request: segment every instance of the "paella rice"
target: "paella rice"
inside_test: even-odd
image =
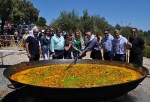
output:
[[[47,87],[66,88],[79,88],[96,87],[110,85],[124,83],[130,81],[135,80],[143,76],[138,72],[134,70],[127,68],[116,66],[107,65],[97,64],[76,64],[66,71],[64,71],[68,64],[59,64],[57,65],[41,66],[39,67],[27,69],[19,72],[11,76],[11,79],[22,83],[27,84],[38,86]]]

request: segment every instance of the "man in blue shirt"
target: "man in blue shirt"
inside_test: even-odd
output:
[[[101,50],[100,52],[101,47],[100,47],[96,38],[92,33],[91,31],[87,31],[86,33],[87,39],[88,37],[88,42],[85,48],[81,53],[80,51],[80,56],[81,56],[87,52],[87,51],[92,50],[90,57],[93,59],[102,59]]]
[[[62,30],[58,29],[57,28],[56,33],[51,39],[51,45],[50,43],[52,55],[53,59],[63,59],[64,53],[64,45],[65,41],[63,36],[61,35],[61,31]]]
[[[112,35],[110,34],[109,34],[108,30],[105,30],[104,32],[104,36],[102,40],[102,43],[104,51],[104,60],[111,60],[111,55],[112,43],[113,38],[114,39]]]

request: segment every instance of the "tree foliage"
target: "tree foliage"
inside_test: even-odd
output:
[[[0,18],[6,20],[12,20],[14,16],[16,16],[21,12],[19,12],[17,0],[0,0],[0,6],[1,4],[0,11]]]
[[[39,10],[36,8],[34,6],[30,1],[22,0],[23,1],[19,1],[19,9],[24,15],[23,19],[22,19],[21,23],[25,23],[27,25],[32,23],[36,23],[38,19]]]
[[[100,17],[100,15],[96,15],[96,14],[91,16],[89,15],[87,10],[84,10],[83,12],[83,16],[78,16],[78,13],[74,10],[70,11],[72,12],[67,12],[65,11],[61,12],[59,17],[58,18],[53,20],[51,24],[50,24],[54,29],[59,28],[68,32],[73,32],[78,29],[79,30],[83,33],[85,33],[85,31],[90,30],[95,34],[99,34],[98,33],[102,34],[103,31],[107,29],[113,30],[113,27],[109,24],[108,23],[105,19],[104,17]]]
[[[120,30],[122,30],[120,25],[117,23],[115,27],[115,29],[122,31]]]
[[[76,30],[79,26],[78,22],[79,23],[78,13],[76,12],[75,11],[75,10],[70,11],[72,12],[65,12],[67,11],[60,12],[60,16],[55,20],[55,19],[52,21],[51,26],[53,26],[54,30],[55,29],[59,28],[68,32],[71,32]]]
[[[0,11],[0,18],[2,22],[1,26],[2,24],[1,29],[3,33],[3,28],[5,24],[5,22],[9,20],[9,21],[12,20],[13,20],[14,16],[18,16],[19,12],[20,13],[18,9],[17,0],[0,0],[0,6],[1,4]]]
[[[67,11],[60,12],[60,16],[58,18],[53,20],[50,25],[54,29],[60,28],[61,29],[68,32],[73,32],[78,29],[79,30],[84,34],[87,30],[89,30],[93,32],[95,34],[101,34],[99,35],[103,36],[103,31],[105,30],[109,30],[110,33],[113,34],[115,29],[117,29],[121,31],[121,35],[127,38],[127,40],[130,35],[131,37],[131,26],[121,26],[117,23],[115,27],[109,24],[108,23],[105,19],[105,18],[95,14],[96,15],[89,15],[87,10],[85,10],[83,11],[83,15],[81,16],[79,16],[77,12],[74,10],[70,11],[72,12],[65,12]],[[138,30],[138,36],[142,37],[144,40],[146,44],[150,46],[150,30],[148,31]]]
[[[143,34],[143,36],[142,36],[145,42],[149,47],[150,45],[150,30],[146,31],[144,31]]]
[[[123,27],[120,27],[121,31],[121,35],[127,38],[130,36],[131,36],[131,27],[127,26]]]
[[[44,27],[46,26],[46,19],[43,17],[39,17],[38,21],[36,23],[37,26]]]
[[[38,17],[39,10],[35,8],[31,2],[30,1],[22,0],[0,0],[0,6],[1,4],[0,11],[0,18],[2,22],[2,24],[1,29],[3,33],[3,26],[5,25],[6,21],[10,21],[11,23],[18,24],[25,24],[23,23],[28,24],[35,23],[37,21]]]

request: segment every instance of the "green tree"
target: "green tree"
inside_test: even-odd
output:
[[[150,34],[149,29],[148,31],[144,31],[143,34],[143,38],[147,46],[150,46]]]
[[[117,23],[115,27],[115,29],[120,30],[121,30],[121,26]]]
[[[137,30],[138,36],[143,37],[144,35],[144,34],[143,30]]]
[[[44,27],[46,26],[46,19],[43,17],[39,17],[39,18],[36,24],[37,26]]]
[[[150,30],[148,30],[148,34],[150,35]]]
[[[81,16],[79,20],[80,24],[80,26],[79,24],[81,32],[85,33],[85,31],[90,30],[92,30],[92,26],[93,26],[91,22],[92,22],[89,15],[87,10],[84,10],[83,12],[83,16]]]
[[[51,25],[54,29],[59,28],[68,32],[71,32],[69,31],[73,32],[78,29],[79,30],[83,33],[85,33],[85,31],[90,30],[95,34],[96,34],[100,33],[102,36],[101,32],[102,34],[105,29],[110,29],[112,30],[113,28],[114,27],[109,24],[108,23],[105,19],[104,17],[100,17],[100,15],[96,15],[96,14],[91,16],[89,15],[87,10],[84,10],[83,12],[83,16],[78,16],[78,13],[74,10],[70,11],[72,12],[67,12],[65,11],[61,12],[59,17],[51,22],[50,27]]]
[[[20,23],[23,24],[23,23],[27,25],[29,24],[36,23],[38,19],[39,11],[38,9],[34,7],[34,6],[30,1],[22,0],[18,2],[19,4],[19,9],[23,14],[24,15],[23,18],[18,21],[19,25]],[[15,18],[14,21],[16,21]]]
[[[33,4],[29,1],[23,0],[0,0],[0,6],[1,4],[0,11],[0,18],[2,22],[2,24],[1,29],[3,34],[3,29],[6,22],[6,21],[10,21],[12,23],[17,24],[21,24],[26,23],[24,24],[29,24],[37,22],[38,18],[38,16],[39,10],[35,8],[34,8]]]
[[[104,17],[100,17],[100,15],[95,15],[97,14],[91,16],[91,21],[93,32],[96,34],[100,34],[102,37],[103,35],[104,30],[109,30],[109,31],[113,29],[115,27],[113,27],[109,24],[108,23],[105,19]]]
[[[127,26],[123,27],[121,29],[121,35],[127,38],[127,40],[130,35],[131,37],[131,27]]]
[[[112,34],[113,36],[115,28],[111,25],[109,25],[108,29],[110,34]]]
[[[1,4],[0,11],[0,18],[2,22],[1,29],[3,34],[3,29],[6,22],[6,21],[10,21],[14,19],[14,16],[20,16],[18,15],[22,13],[20,11],[19,13],[18,6],[18,2],[17,4],[18,0],[0,0],[0,6]]]
[[[80,23],[79,25],[78,13],[74,10],[70,11],[72,12],[65,12],[67,11],[60,12],[60,16],[55,20],[55,18],[50,25],[55,29],[59,28],[68,32],[73,32],[78,28],[79,28]]]

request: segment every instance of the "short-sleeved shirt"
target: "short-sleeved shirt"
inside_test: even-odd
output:
[[[130,36],[129,41],[132,45],[132,48],[130,48],[130,53],[135,54],[139,54],[143,52],[142,44],[143,46],[145,43],[143,39],[137,36],[135,39],[131,37]]]
[[[29,46],[29,52],[31,55],[35,55],[39,54],[39,48],[40,44],[39,40],[34,38],[35,37],[29,36],[28,37],[26,40],[26,43],[29,43],[28,48]]]

